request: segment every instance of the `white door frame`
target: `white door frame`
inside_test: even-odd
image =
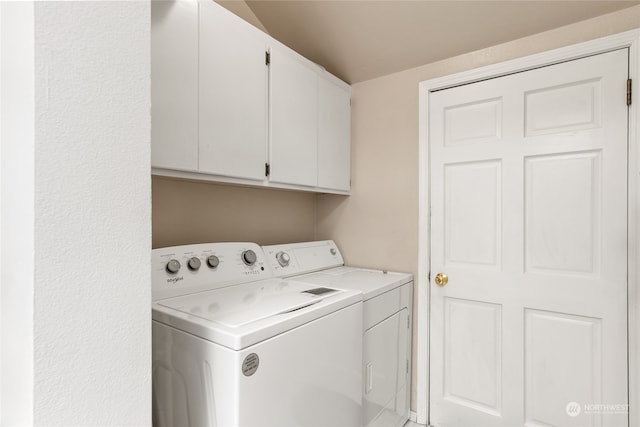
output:
[[[416,282],[418,287],[416,348],[417,352],[416,374],[417,386],[416,419],[418,423],[426,424],[429,418],[429,303],[430,286],[428,279],[430,253],[429,168],[429,139],[428,125],[430,93],[434,91],[518,72],[621,48],[630,48],[629,76],[634,82],[633,98],[629,113],[628,232],[628,319],[629,393],[630,425],[640,425],[640,236],[640,149],[640,95],[640,29],[638,29],[550,51],[425,81],[419,83],[419,198],[418,275]]]

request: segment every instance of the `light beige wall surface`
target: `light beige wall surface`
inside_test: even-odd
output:
[[[418,264],[418,120],[418,86],[419,82],[557,48],[640,27],[640,5],[611,14],[460,56],[353,85],[352,100],[352,196],[345,198],[329,195],[319,196],[317,210],[317,239],[334,239],[342,250],[347,264],[412,272],[416,276]],[[415,393],[416,377],[412,382],[412,410],[416,407]],[[415,347],[413,365],[415,373]]]
[[[242,241],[256,242],[261,245],[314,240],[316,220],[316,195],[311,193],[243,187],[182,180],[154,176],[152,180],[152,241],[153,248],[177,245],[209,242]]]

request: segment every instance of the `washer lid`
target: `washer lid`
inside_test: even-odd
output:
[[[233,349],[238,350],[328,314],[339,309],[362,300],[361,292],[339,290],[324,286],[279,279],[271,279],[220,289],[156,301],[153,306],[153,319],[165,323]]]
[[[206,320],[235,328],[277,315],[289,313],[318,303],[332,294],[342,292],[338,290],[326,288],[315,288],[306,284],[297,283],[278,280],[270,280],[261,283],[256,286],[236,286],[212,292],[193,294],[161,301],[159,305],[187,313]],[[316,291],[319,289],[324,289],[325,292]]]

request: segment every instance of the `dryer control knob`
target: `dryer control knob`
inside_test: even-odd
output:
[[[187,264],[189,269],[193,271],[197,271],[200,267],[201,266],[201,262],[199,258],[197,257],[191,257],[188,261],[188,263]]]
[[[247,250],[243,252],[241,257],[244,263],[249,266],[253,265],[256,261],[257,257],[254,251],[252,250]]]
[[[219,259],[217,256],[213,255],[212,255],[207,258],[207,264],[210,268],[215,269],[219,264]]]
[[[285,252],[281,251],[276,254],[276,258],[281,267],[286,267],[290,262],[290,255]]]
[[[166,271],[171,274],[175,274],[180,270],[181,266],[180,262],[179,261],[175,259],[171,259],[166,265]]]

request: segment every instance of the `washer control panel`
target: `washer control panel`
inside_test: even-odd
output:
[[[211,290],[272,277],[272,273],[269,265],[266,261],[262,248],[254,243],[245,242],[237,243],[210,243],[176,246],[156,249],[152,249],[152,285],[153,301],[202,291]]]
[[[334,241],[330,240],[325,241],[320,241],[297,243],[263,246],[263,251],[275,277],[286,277],[294,275],[302,274],[329,268],[341,266],[345,263]]]

